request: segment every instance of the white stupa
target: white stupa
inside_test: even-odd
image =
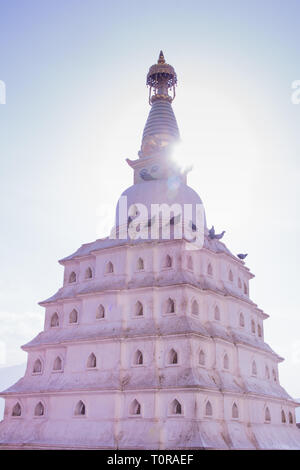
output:
[[[140,449],[300,449],[300,431],[295,424],[295,402],[280,385],[277,364],[283,360],[264,341],[264,321],[269,317],[249,298],[249,282],[253,276],[243,260],[233,255],[213,229],[207,230],[204,215],[200,228],[195,208],[202,205],[201,198],[186,183],[186,173],[182,174],[170,158],[172,145],[180,136],[171,104],[177,79],[174,69],[165,62],[162,52],[157,63],[150,68],[147,79],[151,109],[144,131],[139,158],[128,162],[134,171],[134,184],[124,192],[130,212],[124,216],[124,197],[118,202],[115,226],[110,236],[83,245],[73,254],[59,261],[64,267],[64,284],[55,295],[40,303],[45,309],[45,329],[23,348],[28,354],[27,370],[24,377],[0,395],[6,400],[4,419],[0,424],[0,448],[51,449],[57,448]],[[200,249],[184,234],[178,238],[173,233],[184,221],[184,215],[171,217],[171,235],[168,240],[162,237],[162,227],[167,220],[160,218],[159,237],[149,235],[154,222],[150,204],[164,204],[192,205],[189,221],[191,234],[204,233]],[[127,231],[131,229],[137,233],[133,238]],[[141,207],[147,208],[148,213],[141,213]]]

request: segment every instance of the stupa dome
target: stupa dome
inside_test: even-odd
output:
[[[123,214],[120,214],[120,207],[123,207],[125,196],[127,199],[126,201],[127,205],[128,215],[131,215],[130,208],[137,207],[137,204],[143,204],[147,210],[147,217],[151,219],[151,209],[153,204],[166,204],[171,208],[172,204],[177,204],[180,206],[183,215],[187,213],[186,205],[190,205],[191,216],[191,222],[196,225],[197,221],[196,213],[197,207],[204,207],[201,199],[197,192],[187,185],[179,178],[175,176],[168,179],[162,179],[147,181],[137,184],[132,185],[123,192],[118,202],[116,210],[116,227],[120,226],[120,220],[127,220]],[[123,198],[122,205],[120,203],[121,198]]]

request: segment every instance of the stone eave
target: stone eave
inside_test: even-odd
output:
[[[268,350],[264,348],[259,345],[255,345],[255,346],[249,342],[244,341],[238,341],[234,338],[231,338],[231,342],[230,340],[216,334],[214,336],[210,336],[211,339],[225,342],[231,345],[231,346],[242,347],[249,350],[253,351],[257,351],[259,348],[259,352],[276,359],[278,363],[284,361],[284,358],[282,358],[274,351],[270,348],[270,350]],[[197,335],[197,333],[194,334]],[[263,343],[266,344],[268,343]]]
[[[23,396],[50,395],[54,394],[52,393],[63,395],[76,395],[81,392],[90,394],[107,393],[118,393],[142,391],[148,393],[159,392],[161,393],[163,389],[168,392],[172,391],[177,392],[189,392],[194,389],[195,392],[200,390],[212,392],[218,394],[222,393],[219,389],[200,386],[194,385],[185,385],[176,387],[172,386],[141,388],[143,387],[131,388],[128,389],[123,387],[102,389],[97,388],[91,389],[92,388],[64,389],[66,390],[51,389],[44,391],[36,390],[38,391],[24,392],[12,392],[6,391],[0,392],[0,397],[20,397],[20,393]]]
[[[278,363],[283,362],[285,359],[280,356],[274,351],[270,348],[270,350],[269,351],[263,348],[258,347],[260,346],[255,346],[249,343],[241,341],[235,341],[234,343],[237,347],[241,347],[245,349],[250,349],[254,351],[255,352],[258,348],[260,352],[261,352],[268,356],[272,356],[273,359],[275,357]],[[268,343],[263,343],[266,344]]]
[[[154,162],[156,162],[161,159],[160,158],[159,155],[153,155],[149,156],[145,156],[134,160],[127,158],[126,159],[127,164],[133,169],[140,169],[144,167],[145,165],[146,164]]]
[[[58,262],[63,265],[74,260],[78,260],[84,258],[94,255],[105,250],[114,250],[126,246],[131,247],[155,244],[180,243],[194,243],[183,236],[183,238],[166,240],[160,238],[155,240],[147,239],[141,239],[141,238],[134,240],[128,239],[110,238],[109,236],[84,244],[83,244],[72,254],[59,260]],[[198,250],[204,250],[211,254],[220,255],[226,255],[240,267],[242,266],[249,276],[254,277],[249,268],[245,264],[245,262],[239,259],[234,255],[230,251],[223,242],[217,241],[219,248],[213,248],[210,244],[215,240],[210,240],[206,236],[203,247]],[[93,248],[95,245],[107,242],[109,239],[112,245],[106,246],[102,246]],[[91,248],[88,252],[81,254],[80,251],[87,249]]]
[[[287,394],[288,396],[284,398],[282,397],[277,397],[273,395],[263,394],[256,394],[252,392],[244,392],[244,395],[251,399],[257,400],[258,397],[264,399],[268,399],[268,401],[278,402],[278,400],[281,404],[283,400],[284,401],[289,404],[291,405],[295,405],[295,403],[294,399]]]
[[[257,307],[256,306],[255,310],[257,314],[261,316],[262,317],[260,318],[267,319],[271,316],[267,314],[263,311],[263,310]]]
[[[245,397],[256,400],[259,399],[282,403],[284,401],[291,406],[299,407],[299,403],[287,394],[287,396],[283,397],[260,393],[233,390],[221,389],[200,386],[194,385],[177,386],[152,387],[144,388],[141,387],[124,389],[123,387],[102,389],[97,388],[91,389],[92,388],[62,389],[63,390],[53,389],[22,392],[6,391],[0,392],[0,397],[18,398],[23,397],[39,396],[66,395],[78,395],[78,393],[82,393],[91,395],[95,394],[120,393],[128,392],[127,393],[135,392],[152,393],[165,391],[168,393],[172,391],[175,393],[181,392],[182,393],[194,391],[197,392],[201,391],[213,393],[217,395],[221,394],[238,397]]]
[[[63,340],[58,342],[40,343],[30,345],[30,342],[25,344],[21,346],[21,349],[27,352],[36,349],[40,349],[46,347],[50,347],[54,349],[58,347],[58,345],[63,346],[71,344],[69,343],[76,344],[95,342],[110,342],[111,340],[118,341],[130,340],[149,339],[155,339],[162,336],[167,337],[184,337],[192,335],[199,336],[207,340],[212,338],[209,333],[205,334],[203,333],[190,331],[176,332],[168,334],[161,333],[158,327],[156,333],[148,335],[146,331],[144,334],[133,334],[135,335],[123,334],[112,336],[94,337],[80,338],[76,339],[72,338],[69,340]],[[37,334],[36,338],[39,336]]]
[[[110,238],[108,236],[103,238],[97,239],[92,242],[85,243],[80,246],[75,252],[70,255],[60,259],[57,261],[61,264],[64,265],[71,261],[75,259],[81,259],[81,258],[90,256],[90,252],[89,252],[85,254],[77,255],[76,257],[76,253],[83,249],[93,245],[99,242],[100,243]]]
[[[169,286],[169,287],[178,286],[188,285],[195,288],[199,289],[203,291],[207,291],[224,296],[225,297],[230,297],[237,300],[244,301],[252,306],[257,308],[257,304],[247,297],[241,297],[225,290],[218,289],[216,288],[215,290],[208,286],[202,285],[206,282],[202,280],[194,282],[190,280],[184,279],[180,282],[169,284],[169,279],[166,279],[166,284],[154,284],[147,286],[137,286],[131,287],[126,280],[121,287],[105,288],[105,286],[102,286],[102,290],[95,290],[87,292],[78,293],[70,294],[70,296],[62,297],[58,299],[53,299],[57,294],[67,288],[70,288],[70,286],[65,286],[61,288],[52,296],[45,300],[38,303],[38,305],[43,306],[54,304],[61,300],[67,300],[74,299],[77,297],[92,295],[103,292],[113,292],[127,290],[134,291],[134,290],[157,287],[157,288]],[[74,290],[77,284],[72,286]],[[182,271],[183,275],[187,272]],[[121,282],[124,278],[124,275],[121,279]]]
[[[155,240],[143,239],[131,240],[114,238],[116,239],[109,239],[109,237],[105,237],[86,244],[81,245],[81,247],[72,254],[57,261],[61,264],[64,265],[75,260],[79,260],[83,258],[87,258],[104,251],[111,250],[116,250],[121,248],[126,247],[132,248],[138,246],[148,245],[148,246],[162,243],[166,244],[170,243],[174,243],[178,244],[178,242],[185,243],[189,241],[183,238],[167,240],[159,239]],[[88,253],[76,255],[80,250],[91,245],[107,241],[108,239],[116,243],[109,246],[105,246],[93,249],[92,247]]]
[[[168,334],[162,333],[158,327],[156,333],[150,334],[145,333],[133,335],[127,334],[122,334],[114,336],[93,337],[79,338],[72,338],[69,340],[64,340],[56,342],[40,343],[30,345],[30,342],[21,346],[21,349],[27,352],[34,350],[38,350],[44,347],[54,349],[58,347],[68,346],[70,344],[84,344],[88,342],[109,342],[113,339],[115,341],[133,340],[146,339],[144,338],[154,339],[163,335],[165,337],[172,337],[176,338],[189,337],[193,336],[202,338],[206,341],[210,339],[225,342],[232,346],[239,346],[253,350],[259,349],[259,351],[273,358],[276,357],[277,362],[281,362],[285,359],[282,358],[275,352],[272,349],[268,350],[258,345],[255,346],[250,343],[238,341],[233,337],[225,338],[222,336],[217,334],[211,335],[208,330],[206,332],[188,331],[176,332]]]

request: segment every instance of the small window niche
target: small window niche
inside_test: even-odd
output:
[[[212,406],[210,401],[208,400],[205,407],[205,416],[211,417],[213,415],[213,411]]]
[[[140,256],[137,261],[137,271],[144,271],[144,261]]]
[[[227,353],[226,353],[223,358],[223,367],[225,370],[229,370],[229,358]]]
[[[143,360],[143,355],[141,351],[139,350],[137,350],[134,355],[134,359],[133,363],[138,366],[143,365],[144,361]]]
[[[270,378],[270,373],[269,368],[267,365],[265,368],[265,377],[268,381]]]
[[[218,306],[215,306],[214,313],[214,319],[218,321],[220,321],[220,310]]]
[[[143,304],[139,301],[137,301],[134,307],[134,316],[137,317],[143,317],[144,313],[144,311]]]
[[[78,322],[78,313],[76,309],[73,309],[70,314],[69,317],[69,323],[72,324],[77,324]]]
[[[268,407],[266,407],[265,412],[265,422],[266,422],[270,423],[271,421],[271,416],[270,411]]]
[[[141,416],[141,406],[137,399],[134,399],[130,406],[129,413],[130,411],[130,415],[135,416]]]
[[[51,328],[55,328],[59,327],[59,317],[56,311],[51,317],[50,322],[50,326]]]
[[[169,352],[168,355],[168,364],[171,365],[178,365],[178,354],[176,350],[172,348]]]
[[[252,369],[251,373],[252,371],[252,376],[257,376],[257,367],[255,359],[252,363]]]
[[[32,371],[33,375],[41,375],[43,370],[42,362],[40,358],[36,359],[33,366],[33,370]]]
[[[93,277],[93,273],[91,267],[88,267],[85,272],[85,278],[86,280],[94,278]]]
[[[105,270],[105,274],[113,274],[114,272],[114,267],[112,262],[110,261],[106,263]]]
[[[175,312],[175,302],[172,298],[168,298],[166,302],[165,311],[166,314],[174,314]]]
[[[37,417],[43,417],[45,414],[45,408],[42,402],[39,402],[36,406],[34,412],[34,416]]]
[[[81,400],[79,400],[75,407],[74,414],[77,417],[82,417],[86,416],[86,407],[83,401]]]
[[[88,358],[87,363],[87,368],[90,369],[96,369],[97,367],[97,362],[96,355],[93,353],[91,353]]]
[[[194,299],[192,303],[192,307],[191,309],[192,315],[198,316],[199,314],[199,305],[197,301],[195,300]]]
[[[73,271],[72,271],[69,276],[69,283],[76,283],[77,277],[75,272]]]
[[[170,255],[166,255],[165,260],[163,267],[166,269],[169,269],[173,267],[173,260],[171,256]]]
[[[63,372],[63,364],[62,360],[60,356],[57,356],[55,360],[54,359],[53,368],[53,372]]]
[[[105,309],[103,305],[101,304],[100,304],[97,309],[96,314],[96,319],[99,320],[104,319],[105,317]]]
[[[202,349],[199,353],[199,363],[201,366],[205,366],[206,360],[205,352]]]
[[[239,419],[239,410],[237,405],[234,401],[232,408],[232,418],[235,419]]]
[[[213,276],[213,269],[211,263],[209,263],[207,267],[207,273],[209,276]]]
[[[13,406],[12,413],[12,417],[16,418],[17,417],[21,417],[22,415],[22,410],[21,406],[19,402],[18,402]]]
[[[174,399],[171,404],[170,407],[170,414],[173,415],[182,415],[182,406],[180,402],[176,399]]]
[[[262,328],[260,324],[258,324],[257,327],[258,337],[260,337],[261,339],[262,335]]]

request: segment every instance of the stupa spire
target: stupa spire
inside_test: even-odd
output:
[[[147,75],[146,83],[149,88],[149,102],[151,108],[143,133],[141,149],[139,153],[139,158],[149,157],[154,155],[159,156],[168,153],[171,144],[179,139],[179,131],[177,123],[171,104],[175,97],[175,87],[177,84],[177,76],[174,68],[170,64],[166,63],[163,51],[160,51],[159,57],[157,63],[151,66]]]

